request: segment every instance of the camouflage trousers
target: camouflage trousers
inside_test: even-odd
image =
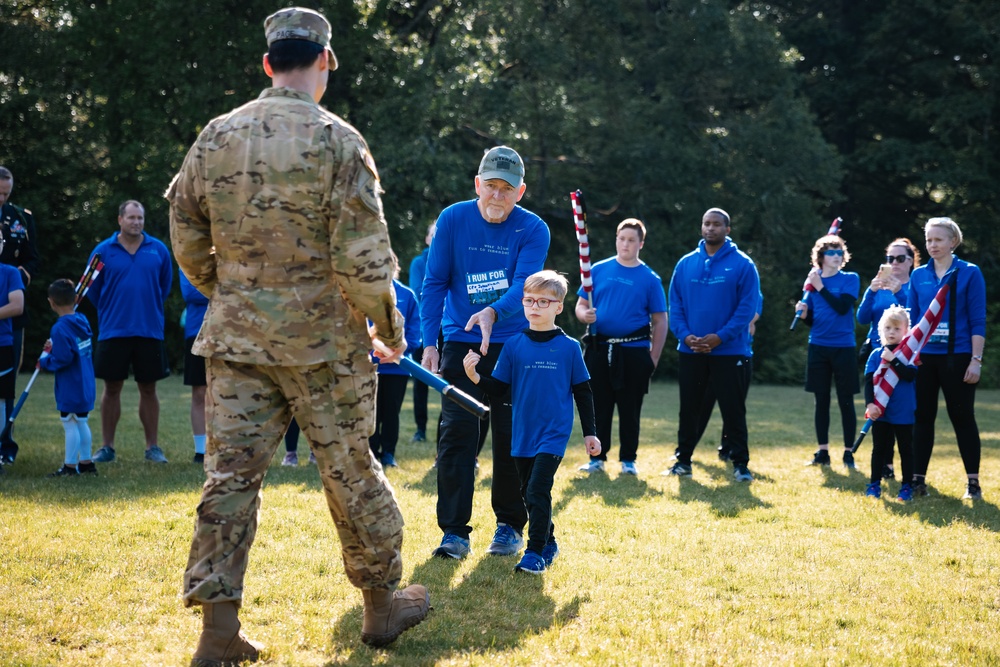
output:
[[[400,580],[403,521],[392,490],[379,465],[369,452],[368,437],[373,432],[377,375],[369,363],[357,364],[334,362],[302,367],[259,366],[208,358],[206,364],[208,385],[206,411],[208,440],[205,458],[206,479],[196,514],[196,524],[184,580],[184,606],[231,601],[241,602],[249,551],[255,539],[263,478],[293,414],[315,453],[327,503],[340,538],[346,575],[355,587],[370,589],[394,589]]]

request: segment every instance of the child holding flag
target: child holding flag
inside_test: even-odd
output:
[[[913,466],[912,443],[912,431],[916,401],[914,381],[917,373],[916,367],[896,358],[895,350],[909,330],[909,315],[905,309],[897,305],[886,308],[878,324],[878,332],[881,345],[872,351],[866,363],[864,388],[867,418],[874,420],[872,427],[873,441],[870,482],[866,489],[865,495],[876,498],[881,497],[881,478],[886,459],[891,458],[894,444],[898,443],[903,482],[897,498],[902,501],[910,501],[913,496],[911,482]],[[876,404],[873,378],[883,359],[891,366],[899,379],[884,411]]]

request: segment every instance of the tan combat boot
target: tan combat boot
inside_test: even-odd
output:
[[[362,633],[362,642],[373,647],[387,646],[408,629],[417,625],[426,617],[430,606],[428,593],[425,587],[420,585],[411,585],[404,589],[395,591],[367,589],[362,590],[364,601],[364,611]]]
[[[257,661],[262,646],[247,639],[240,631],[241,624],[238,618],[238,607],[236,602],[223,602],[212,604],[203,604],[203,630],[190,667],[224,667],[235,666],[244,661]]]

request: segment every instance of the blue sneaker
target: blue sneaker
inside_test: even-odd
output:
[[[395,458],[393,454],[387,453],[383,453],[381,457],[381,464],[385,467],[397,467],[397,463]]]
[[[524,545],[521,534],[505,523],[498,523],[493,539],[486,551],[486,554],[504,556],[516,555]]]
[[[559,548],[553,535],[548,540],[542,550],[542,557],[547,568],[550,567],[555,559],[559,554]]]
[[[432,556],[444,558],[450,558],[460,560],[465,558],[470,552],[470,541],[456,534],[450,533],[446,533],[443,537],[441,545],[432,552]]]
[[[746,465],[736,464],[734,467],[734,479],[738,482],[752,482],[754,478],[752,474],[748,469]]]
[[[630,475],[637,476],[638,474],[637,468],[634,461],[622,461],[621,466],[622,474],[626,474]]]
[[[865,493],[867,497],[877,498],[881,498],[881,488],[879,482],[872,482],[867,485]]]
[[[897,499],[904,502],[913,500],[913,491],[911,485],[907,483],[902,485],[900,489],[898,494]]]
[[[529,574],[540,575],[546,570],[546,564],[542,556],[531,551],[525,551],[521,559],[514,569],[515,572],[524,572]]]
[[[109,446],[102,446],[95,454],[91,461],[103,463],[115,461],[115,449]]]

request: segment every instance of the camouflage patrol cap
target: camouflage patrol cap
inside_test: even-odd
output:
[[[515,150],[505,145],[493,148],[486,152],[479,167],[479,176],[481,180],[502,179],[516,188],[522,185],[525,171],[523,161]]]
[[[328,54],[329,67],[332,72],[337,68],[338,62],[330,44],[331,26],[327,19],[321,14],[311,9],[299,7],[290,7],[281,10],[269,16],[264,22],[265,34],[268,46],[277,41],[291,39],[300,39],[316,43],[329,49]]]

